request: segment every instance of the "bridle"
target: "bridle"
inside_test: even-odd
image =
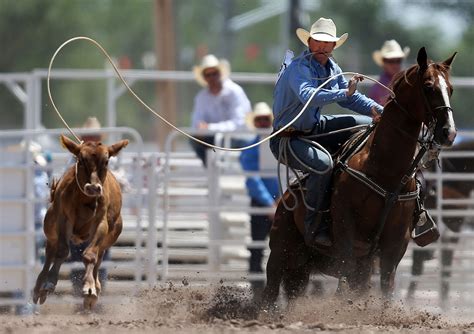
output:
[[[427,116],[423,122],[424,126],[422,127],[422,131],[419,137],[416,138],[419,144],[426,147],[430,157],[428,161],[438,160],[441,144],[436,141],[435,134],[435,130],[438,122],[435,115],[438,110],[445,110],[453,112],[453,110],[450,106],[442,105],[433,108],[430,104],[423,88],[422,78],[423,74],[418,65],[417,72],[417,80],[420,84],[420,93],[423,99],[423,103],[426,111],[427,111]],[[413,115],[404,106],[400,104],[396,97],[390,97],[388,104],[392,102],[410,118],[417,121]],[[404,130],[400,128],[397,129],[411,137],[413,137]],[[428,67],[434,65],[431,62]]]

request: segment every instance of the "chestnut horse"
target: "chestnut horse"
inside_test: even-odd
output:
[[[412,169],[416,169],[415,155],[423,122],[428,130],[424,132],[425,146],[452,146],[456,132],[449,100],[453,90],[449,80],[449,70],[456,53],[442,63],[429,61],[424,47],[418,51],[417,64],[398,74],[391,85],[395,95],[385,106],[381,119],[359,151],[347,159],[346,168],[336,168],[333,179],[333,188],[331,201],[332,233],[334,244],[330,249],[316,249],[305,246],[302,231],[306,207],[300,205],[293,211],[287,211],[280,201],[276,211],[274,223],[270,232],[270,255],[267,266],[267,282],[263,295],[263,306],[275,303],[282,281],[289,300],[305,292],[310,273],[315,272],[339,278],[338,293],[351,292],[361,294],[368,291],[374,256],[380,256],[381,290],[388,300],[393,293],[396,268],[407,248],[413,221],[417,188]],[[283,196],[291,207],[295,200],[287,191]],[[411,194],[409,200],[399,201],[404,195]],[[303,203],[300,192],[298,202]],[[355,177],[362,174],[366,176]]]

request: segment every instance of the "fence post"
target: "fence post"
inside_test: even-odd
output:
[[[157,171],[155,169],[155,165],[157,159],[155,155],[152,155],[149,161],[145,165],[148,170],[147,174],[148,202],[148,229],[147,252],[148,267],[147,276],[148,285],[152,287],[156,284],[157,278],[157,228],[156,223],[157,211],[156,207],[158,203],[157,199],[158,179]]]
[[[219,203],[220,192],[219,181],[219,175],[217,159],[218,154],[206,154],[207,163],[208,179],[208,234],[209,238],[208,259],[209,272],[216,272],[220,270],[221,256],[221,247],[220,242],[223,238],[223,230],[221,225],[219,212],[217,210]]]

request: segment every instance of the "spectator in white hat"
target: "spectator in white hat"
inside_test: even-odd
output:
[[[378,80],[379,81],[386,86],[389,86],[392,80],[394,75],[401,71],[403,61],[408,55],[410,51],[410,47],[405,47],[402,49],[398,42],[394,39],[385,41],[381,49],[373,52],[372,56],[376,64],[382,68],[383,72]],[[368,96],[383,106],[386,103],[389,93],[385,88],[375,83],[370,90]]]
[[[214,132],[231,132],[244,128],[246,114],[251,111],[251,104],[243,89],[229,78],[230,70],[230,66],[226,60],[220,60],[213,55],[209,54],[202,58],[201,64],[194,67],[193,71],[197,82],[203,87],[195,97],[192,118],[192,127],[196,129],[207,130]],[[191,145],[205,166],[207,147],[192,140]],[[198,138],[208,143],[214,144],[214,135],[208,135]],[[232,146],[238,147],[240,143],[235,142]]]
[[[270,140],[270,147],[275,157],[290,167],[310,173],[306,183],[305,199],[308,206],[304,222],[305,230],[305,241],[308,246],[330,247],[332,243],[328,222],[323,218],[329,210],[328,192],[332,172],[327,172],[330,167],[330,157],[303,137],[312,135],[323,134],[337,130],[369,123],[373,120],[369,116],[378,117],[384,108],[372,100],[356,91],[358,81],[362,80],[362,76],[355,76],[348,82],[342,75],[335,78],[318,91],[314,91],[330,77],[342,73],[341,69],[332,57],[332,52],[346,42],[348,34],[337,35],[335,23],[331,19],[319,18],[311,27],[310,31],[300,28],[296,30],[297,36],[307,48],[283,70],[275,87],[273,109],[274,119],[273,128],[278,130],[294,120],[314,93],[315,94],[304,113],[284,132]],[[319,139],[318,142],[334,153],[349,137],[351,132],[345,131]],[[342,107],[356,112],[362,115],[322,115],[323,106],[336,102]],[[290,153],[284,162],[280,156],[280,143],[291,145]],[[292,137],[289,141],[281,140],[283,137]]]

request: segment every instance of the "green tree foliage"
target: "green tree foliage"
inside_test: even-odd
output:
[[[153,0],[134,1],[122,0],[70,0],[66,1],[48,0],[0,0],[0,39],[3,45],[0,55],[0,72],[13,72],[30,71],[36,68],[47,68],[51,57],[56,48],[69,38],[76,36],[88,36],[99,41],[114,58],[126,56],[130,59],[132,68],[138,69],[142,67],[141,57],[145,51],[154,51]],[[106,87],[104,81],[91,81],[71,82],[55,80],[52,84],[53,93],[61,110],[71,126],[80,126],[89,115],[96,115],[103,123],[105,112],[105,99]],[[56,59],[54,68],[104,69],[105,61],[103,55],[93,45],[83,41],[78,41],[67,46]],[[3,86],[0,90],[0,105],[2,109],[1,128],[14,128],[22,126],[22,107]],[[129,99],[119,105],[118,124],[139,127],[149,122],[149,115],[143,112],[130,117],[131,109],[137,109],[134,102]],[[58,127],[62,125],[49,105],[45,89],[43,89],[42,98],[43,102],[43,122],[46,127]],[[153,88],[146,91],[148,97],[154,93]]]
[[[127,55],[133,69],[141,69],[143,53],[163,47],[155,44],[154,0],[40,0],[0,0],[0,38],[2,45],[0,56],[0,72],[30,71],[36,68],[46,68],[52,54],[61,43],[74,36],[85,35],[96,39],[117,59]],[[413,29],[404,25],[400,17],[392,17],[388,11],[392,0],[313,0],[315,10],[299,15],[309,21],[301,24],[306,30],[320,16],[333,18],[337,25],[338,33],[349,32],[349,40],[333,54],[344,70],[376,75],[380,70],[372,60],[372,52],[380,47],[385,40],[394,38],[412,50],[406,64],[414,64],[418,48],[425,46],[431,59],[444,60],[456,49],[459,54],[453,66],[453,76],[474,76],[474,69],[471,58],[474,53],[474,29],[472,24],[474,2],[465,0],[438,1],[412,0],[400,0],[400,4],[423,6],[430,11],[444,10],[455,14],[464,20],[466,28],[459,43],[449,43],[442,39],[439,26],[451,23],[427,21]],[[277,72],[286,46],[281,44],[283,16],[275,16],[234,32],[229,30],[226,20],[269,3],[263,0],[173,0],[177,45],[177,70],[190,70],[206,51],[221,57],[227,54],[234,72]],[[55,80],[52,87],[58,105],[71,125],[79,126],[88,115],[96,115],[103,123],[105,116],[105,104],[106,84],[103,80],[95,81],[70,82]],[[105,61],[101,53],[88,43],[80,41],[66,47],[55,62],[55,68],[103,69]],[[118,101],[118,125],[135,127],[147,138],[151,137],[156,119],[125,94]],[[22,127],[22,107],[4,87],[0,85],[0,128]],[[194,97],[200,86],[194,83],[178,83],[178,126],[188,126]],[[470,111],[472,89],[457,89],[453,99],[456,117],[464,126],[474,126]],[[272,102],[273,85],[244,84],[252,103],[260,101]],[[156,105],[156,89],[151,83],[140,83],[133,86],[150,106]],[[53,112],[43,89],[43,122],[48,127],[62,126]],[[304,49],[292,30],[288,36],[297,54]],[[327,112],[339,112],[337,106]]]

